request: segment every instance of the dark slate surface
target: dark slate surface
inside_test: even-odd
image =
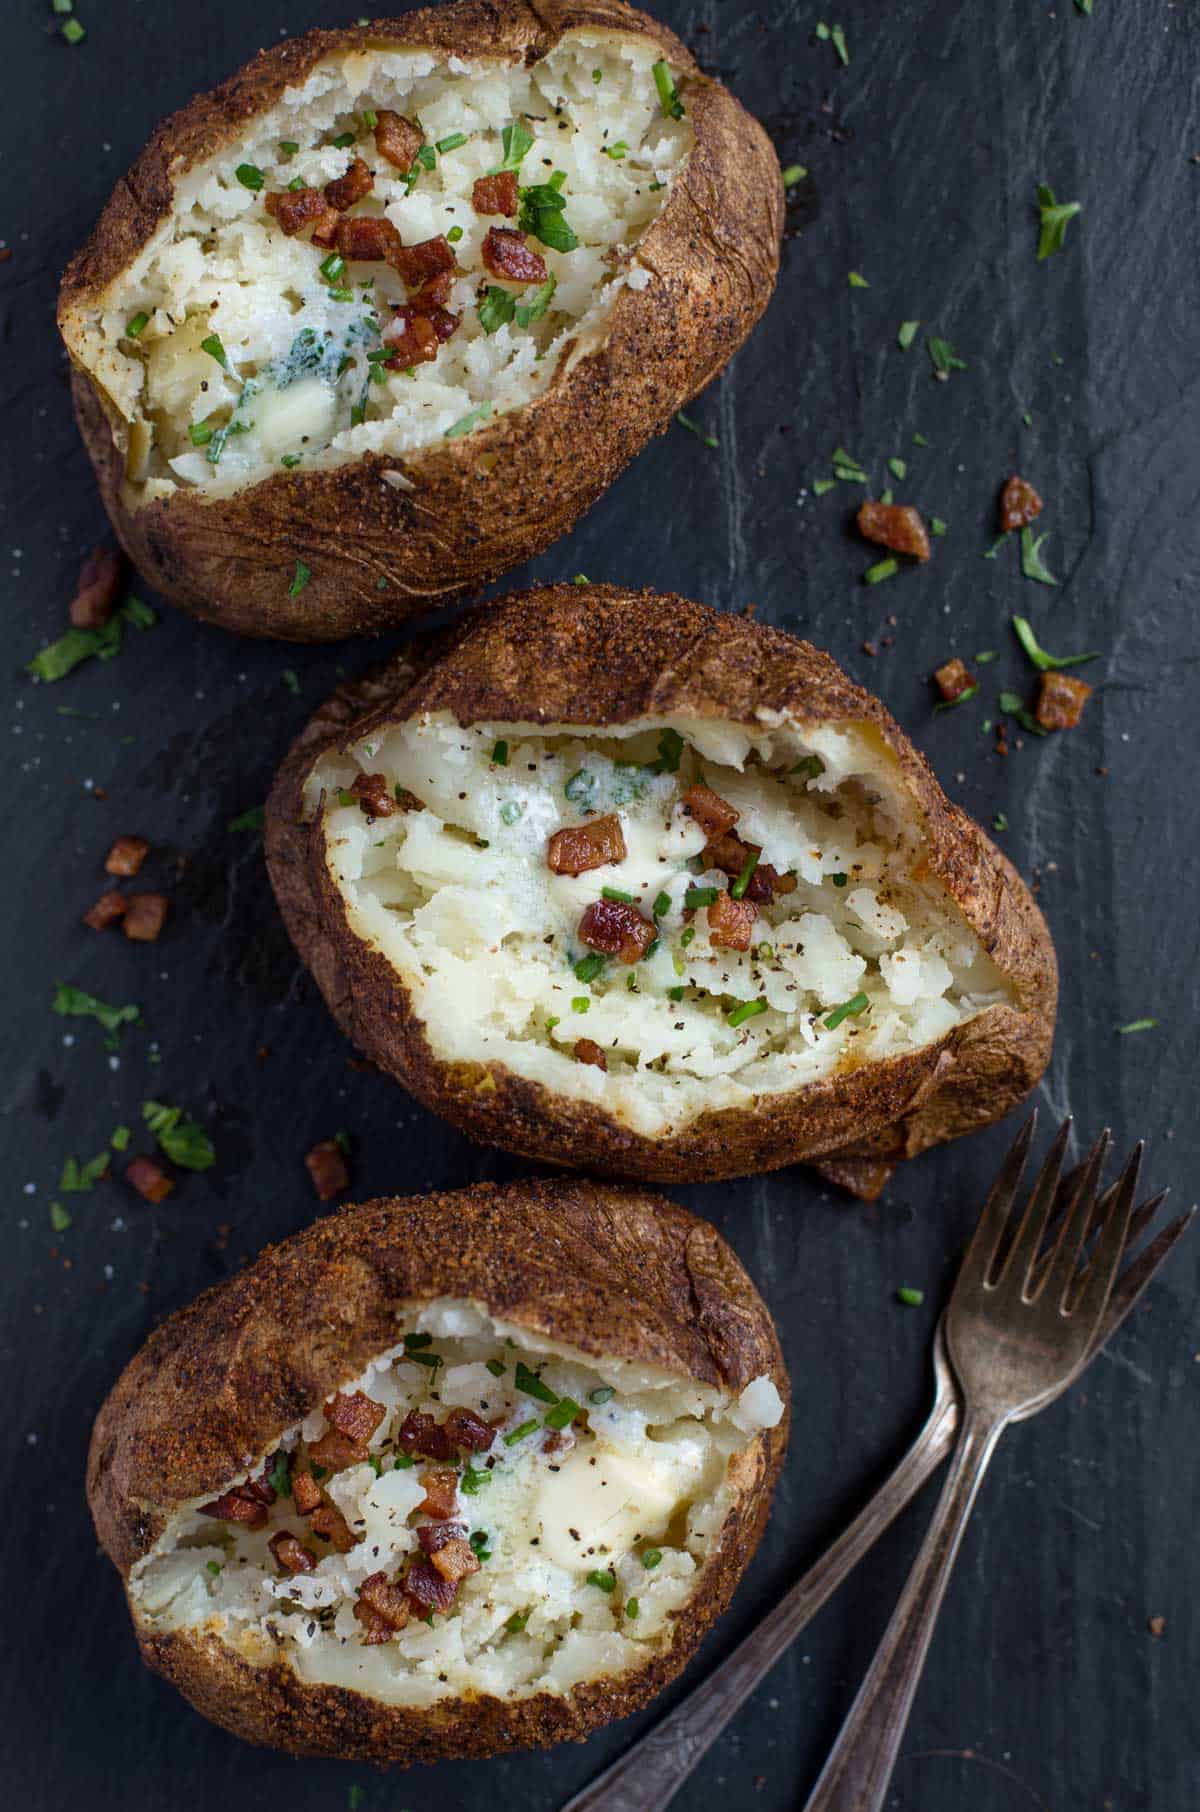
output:
[[[660,10],[769,125],[785,163],[803,163],[777,299],[751,343],[694,409],[721,451],[677,429],[649,449],[570,538],[513,580],[589,575],[677,589],[805,632],[880,693],[929,754],[950,792],[986,821],[1005,813],[1004,845],[1038,885],[1063,961],[1062,1022],[1041,1105],[1153,1140],[1151,1174],[1188,1200],[1196,1177],[1195,609],[1200,315],[1195,304],[1197,4],[1100,0],[1090,21],[1071,6],[841,2],[850,66],[812,36],[817,7],[662,4]],[[30,1812],[81,1803],[98,1812],[286,1804],[294,1812],[553,1808],[645,1725],[622,1724],[582,1748],[394,1776],[253,1752],[203,1722],[137,1664],[115,1574],[97,1555],[81,1492],[87,1429],[106,1387],[157,1319],[315,1211],[300,1154],[341,1126],[355,1137],[355,1193],[417,1190],[518,1173],[513,1161],[469,1146],[378,1077],[359,1075],[281,933],[254,834],[230,834],[228,820],[263,799],[274,762],[315,703],[369,652],[243,645],[167,612],[115,662],[36,690],[22,664],[59,630],[81,556],[105,525],[70,412],[52,317],[57,274],[156,119],[282,31],[354,17],[362,1],[77,0],[88,40],[72,51],[54,37],[48,0],[3,7],[4,126],[3,489],[12,818],[3,909],[10,968],[0,1034],[7,1149],[5,1316],[8,1790]],[[1194,1508],[1200,1486],[1198,1240],[1078,1392],[1002,1445],[953,1583],[889,1802],[907,1812],[1179,1812],[1200,1802]],[[915,1429],[925,1399],[935,1307],[1010,1125],[924,1158],[868,1210],[831,1197],[804,1173],[679,1192],[732,1239],[777,1313],[795,1386],[795,1438],[768,1539],[699,1668],[719,1657],[861,1503]],[[719,1743],[679,1807],[800,1805],[885,1622],[931,1504],[927,1499],[886,1540]],[[57,1239],[47,1221],[64,1157],[90,1157],[149,1094],[182,1103],[210,1123],[220,1162],[155,1211],[114,1182],[68,1200],[75,1224]],[[951,524],[930,568],[867,590],[846,487],[815,500],[808,489],[840,442],[882,478],[887,455],[910,462],[903,493]],[[1007,620],[1021,610],[1055,651],[1104,650],[1083,728],[997,758],[980,727],[1002,685],[1032,688]],[[151,874],[178,902],[169,932],[153,950],[81,928],[111,837],[134,829],[154,839]],[[1055,591],[1022,581],[1012,547],[986,564],[998,482],[1018,468],[1043,490]],[[98,1028],[49,1013],[56,978],[143,1008],[146,1025],[110,1064]],[[935,719],[926,675],[946,655],[993,648],[981,699]],[[1031,203],[1036,180],[1085,203],[1063,253],[1039,267]],[[914,317],[952,342],[970,368],[937,384],[924,349],[897,350],[899,321]],[[1160,1029],[1122,1039],[1114,1028],[1149,1014]],[[902,1282],[927,1291],[919,1311],[894,1303]]]

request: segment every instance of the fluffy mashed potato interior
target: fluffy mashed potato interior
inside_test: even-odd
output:
[[[595,345],[621,288],[645,288],[654,278],[636,256],[637,244],[664,204],[694,140],[688,119],[665,111],[654,76],[656,49],[645,40],[575,32],[531,68],[496,61],[444,60],[424,51],[368,50],[327,58],[220,155],[178,176],[172,216],[101,300],[63,322],[69,346],[129,425],[128,476],[149,498],[185,485],[226,492],[285,467],[327,468],[371,452],[401,455],[526,404],[548,385],[560,364]],[[387,217],[407,247],[447,236],[458,267],[445,307],[459,324],[433,361],[386,369],[381,334],[409,293],[397,272],[381,262],[340,262],[303,232],[288,237],[267,210],[266,196],[306,187],[318,193],[357,157],[370,168],[374,185],[349,216]],[[530,140],[517,169],[523,199],[539,185],[558,184],[570,250],[537,238],[537,207],[516,219],[482,216],[473,209],[473,182],[504,164],[515,123]],[[548,268],[547,284],[522,289],[484,270],[481,247],[489,227],[519,228]],[[372,128],[385,109],[417,124],[424,140],[417,161],[407,173],[379,153]]]
[[[319,1482],[355,1540],[345,1553],[334,1552],[296,1509],[296,1494],[277,1496],[261,1529],[212,1518],[196,1507],[179,1515],[130,1579],[134,1612],[156,1629],[208,1630],[257,1663],[283,1659],[305,1680],[356,1689],[392,1703],[424,1705],[469,1689],[509,1697],[568,1692],[577,1681],[639,1667],[671,1643],[673,1617],[694,1593],[732,1501],[731,1461],[784,1414],[778,1390],[764,1375],[737,1397],[625,1361],[597,1361],[490,1318],[470,1302],[441,1299],[398,1318],[397,1344],[342,1391],[364,1393],[384,1414],[369,1439],[366,1460],[323,1475]],[[412,1619],[382,1642],[368,1643],[355,1607],[363,1581],[382,1572],[394,1582],[423,1554],[419,1535],[431,1462],[407,1453],[400,1430],[413,1410],[442,1424],[458,1408],[489,1424],[492,1446],[458,1458],[454,1518],[478,1563],[445,1613]],[[260,1456],[241,1477],[285,1477],[310,1465],[308,1454],[330,1426],[321,1409],[282,1436],[279,1455]],[[281,1575],[270,1544],[283,1533],[296,1536],[316,1563],[307,1572]]]
[[[557,1093],[597,1102],[641,1134],[664,1135],[706,1110],[734,1106],[930,1043],[993,1003],[1010,1000],[1008,986],[940,884],[920,877],[923,834],[905,813],[887,750],[861,730],[832,726],[798,731],[782,723],[754,734],[724,723],[640,723],[607,734],[507,725],[460,726],[444,717],[419,719],[373,733],[347,753],[325,756],[306,785],[308,812],[323,811],[328,866],[355,932],[382,953],[402,978],[432,1049],[445,1061],[497,1061]],[[734,836],[781,880],[771,899],[758,901],[746,950],[721,946],[710,902],[738,889],[740,858],[715,865],[709,837],[684,800],[699,784],[738,813]],[[636,964],[599,954],[580,937],[589,907],[626,900],[653,929],[655,941]],[[585,826],[600,817],[618,819],[625,856],[577,875],[551,872],[548,840],[564,827]],[[399,787],[409,809],[370,819],[352,788],[365,773],[382,775],[389,796]]]

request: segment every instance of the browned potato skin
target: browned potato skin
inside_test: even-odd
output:
[[[1057,968],[1047,925],[1015,870],[974,821],[946,799],[927,764],[881,704],[849,680],[826,654],[782,632],[673,596],[595,585],[535,589],[473,614],[431,644],[334,696],[301,733],[278,776],[266,810],[266,858],[290,933],[340,1025],[363,1051],[428,1106],[483,1142],[568,1167],[661,1182],[716,1180],[808,1161],[864,1199],[877,1197],[897,1161],[1005,1115],[1036,1083],[1050,1056],[1057,995]],[[635,1134],[597,1105],[563,1099],[501,1065],[448,1065],[435,1056],[399,978],[384,958],[353,932],[325,864],[322,826],[302,823],[303,782],[324,750],[354,742],[373,725],[446,709],[461,722],[526,722],[603,727],[676,713],[754,724],[761,707],[784,710],[800,723],[835,721],[865,726],[891,750],[928,836],[927,870],[943,883],[990,955],[1015,986],[1018,1006],[995,1006],[918,1053],[851,1068],[785,1096],[764,1096],[753,1108],[712,1111],[668,1138]]]
[[[429,1197],[372,1201],[319,1220],[170,1317],[130,1362],[99,1413],[88,1456],[87,1491],[99,1539],[124,1578],[157,1539],[167,1518],[182,1505],[218,1492],[276,1439],[396,1342],[395,1306],[448,1294],[475,1299],[497,1315],[596,1356],[640,1360],[736,1393],[765,1372],[788,1401],[788,1381],[771,1316],[735,1255],[712,1227],[671,1202],[635,1189],[566,1178],[477,1187]],[[760,1538],[787,1439],[787,1416],[777,1429],[762,1432],[736,1461],[739,1491],[698,1591],[675,1619],[672,1649],[640,1672],[581,1685],[565,1699],[545,1694],[511,1704],[486,1695],[423,1710],[388,1707],[353,1691],[303,1684],[284,1663],[254,1667],[212,1635],[136,1630],[143,1658],[205,1715],[249,1741],[307,1754],[405,1763],[490,1754],[577,1738],[644,1705],[683,1668],[714,1618],[724,1609]]]
[[[618,0],[593,4],[458,1],[359,28],[311,32],[262,52],[226,83],[164,122],[111,198],[91,238],[66,271],[58,315],[89,301],[129,264],[171,208],[174,175],[215,153],[324,55],[348,47],[422,45],[446,54],[544,56],[567,30],[584,27],[649,38],[670,62],[697,138],[688,167],[640,244],[639,257],[658,274],[650,290],[618,295],[605,342],[528,406],[464,436],[400,458],[372,455],[330,472],[283,471],[232,497],[205,502],[190,491],[131,510],[124,494],[124,444],[96,386],[78,367],[72,377],[77,418],[117,535],[138,569],[165,597],[201,618],[248,635],[313,642],[384,631],[437,602],[479,586],[535,555],[568,530],[648,440],[726,364],[766,308],[777,274],[785,202],[777,156],[763,129],[662,24]],[[298,598],[287,595],[298,557],[314,575]],[[382,470],[403,470],[415,488],[396,491],[377,475]]]

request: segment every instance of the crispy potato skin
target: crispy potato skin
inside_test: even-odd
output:
[[[632,1189],[563,1177],[348,1207],[287,1240],[168,1319],[131,1361],[98,1414],[88,1458],[88,1497],[100,1542],[125,1578],[178,1507],[217,1491],[395,1340],[395,1306],[449,1294],[475,1300],[497,1315],[594,1355],[640,1360],[736,1392],[765,1372],[788,1401],[787,1377],[770,1314],[732,1251],[711,1226],[666,1200]],[[641,1707],[682,1669],[713,1619],[724,1609],[760,1538],[787,1439],[787,1416],[777,1429],[762,1432],[735,1462],[735,1500],[698,1590],[675,1619],[671,1649],[636,1672],[582,1684],[567,1699],[544,1695],[508,1703],[484,1694],[423,1710],[389,1707],[349,1690],[303,1684],[283,1661],[255,1666],[211,1633],[162,1631],[134,1619],[142,1656],[209,1718],[247,1740],[305,1754],[409,1763],[580,1739],[604,1723]]]
[[[291,934],[340,1025],[363,1051],[428,1106],[480,1140],[541,1160],[647,1181],[716,1180],[808,1161],[866,1200],[878,1195],[896,1161],[1001,1117],[1035,1085],[1049,1059],[1057,996],[1057,964],[1046,924],[1016,871],[973,820],[946,799],[928,765],[880,703],[849,680],[826,654],[782,632],[677,597],[597,585],[533,590],[474,614],[426,648],[333,697],[301,733],[278,776],[266,810],[266,852],[276,895]],[[1015,989],[1017,1007],[995,1006],[921,1051],[843,1071],[785,1096],[769,1094],[751,1108],[708,1112],[667,1138],[645,1138],[594,1104],[566,1100],[494,1063],[451,1066],[435,1056],[402,982],[385,958],[354,933],[326,866],[322,827],[303,822],[302,785],[322,752],[357,740],[373,725],[446,710],[460,722],[526,722],[603,727],[676,713],[756,724],[761,709],[782,711],[799,723],[833,720],[866,728],[890,753],[928,839],[927,864]]]
[[[59,300],[59,322],[90,306],[131,261],[172,207],[173,176],[217,152],[323,57],[340,50],[403,44],[449,53],[537,60],[576,27],[650,39],[672,64],[697,137],[688,166],[639,246],[639,260],[656,274],[650,289],[618,295],[603,345],[557,376],[537,401],[468,435],[398,458],[371,455],[328,473],[281,472],[231,497],[206,501],[186,490],[136,509],[124,485],[124,437],[89,376],[77,366],[71,375],[77,416],[116,533],[136,566],[167,598],[196,615],[244,634],[307,641],[377,633],[528,560],[565,532],[652,436],[723,367],[765,309],[776,279],[785,202],[777,157],[763,129],[663,25],[619,0],[456,2],[358,28],[311,32],[262,52],[231,79],[163,123],[110,199],[91,238],[66,271]],[[298,598],[287,596],[297,557],[314,575]],[[396,490],[378,476],[382,470],[403,471],[414,488]]]

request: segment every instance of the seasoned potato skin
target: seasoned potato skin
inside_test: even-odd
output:
[[[218,151],[323,57],[343,49],[404,45],[463,55],[544,57],[564,33],[580,27],[649,39],[670,62],[696,134],[696,146],[661,215],[639,243],[639,259],[657,275],[649,290],[619,293],[603,345],[558,374],[540,399],[467,435],[399,458],[371,455],[330,472],[283,471],[229,498],[206,500],[186,490],[137,508],[125,484],[125,429],[80,367],[71,374],[76,413],[114,528],[134,564],[165,597],[201,618],[248,635],[312,642],[382,632],[427,607],[482,584],[538,553],[566,531],[653,435],[724,366],[767,306],[777,273],[785,203],[778,160],[764,130],[663,25],[619,0],[455,2],[361,27],[313,31],[262,52],[227,82],[165,121],[109,201],[92,236],[67,269],[59,300],[59,326],[89,306],[128,265],[171,209],[174,176]],[[313,576],[297,598],[287,595],[298,557]],[[402,470],[413,489],[393,489],[378,474]]]
[[[788,1382],[771,1316],[732,1251],[711,1226],[667,1200],[635,1189],[564,1178],[474,1188],[422,1198],[379,1200],[344,1209],[281,1243],[168,1319],[130,1362],[97,1417],[88,1460],[88,1495],[99,1539],[123,1577],[152,1546],[176,1508],[217,1491],[395,1340],[395,1306],[448,1295],[473,1299],[498,1316],[594,1355],[640,1360],[736,1393],[765,1373],[788,1401]],[[207,1716],[247,1740],[304,1754],[407,1763],[495,1753],[577,1738],[644,1705],[684,1667],[712,1620],[724,1609],[760,1538],[787,1439],[787,1416],[777,1429],[762,1432],[735,1462],[735,1499],[697,1593],[678,1615],[671,1648],[640,1671],[580,1685],[567,1699],[546,1694],[508,1704],[487,1694],[426,1709],[394,1708],[344,1689],[303,1684],[283,1662],[254,1666],[211,1633],[163,1631],[134,1621],[143,1658]]]
[[[1003,1116],[1035,1085],[1049,1059],[1057,998],[1057,967],[1046,924],[1016,871],[975,822],[946,798],[927,764],[880,703],[849,680],[826,654],[782,632],[673,596],[596,585],[535,589],[468,616],[460,626],[332,698],[303,730],[280,771],[266,810],[266,858],[288,929],[337,1020],[358,1047],[432,1109],[481,1140],[530,1157],[606,1174],[663,1182],[726,1179],[808,1161],[864,1199],[877,1197],[896,1161]],[[326,749],[352,744],[372,726],[445,710],[461,722],[566,723],[597,728],[678,713],[755,725],[763,708],[785,712],[799,723],[833,721],[864,727],[888,749],[928,838],[927,863],[1016,991],[1017,1007],[995,1006],[918,1052],[840,1072],[786,1096],[766,1096],[752,1107],[708,1112],[674,1135],[656,1139],[634,1133],[597,1105],[561,1098],[501,1065],[449,1065],[434,1054],[399,978],[384,958],[354,933],[326,866],[322,826],[303,822],[303,782]]]

